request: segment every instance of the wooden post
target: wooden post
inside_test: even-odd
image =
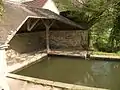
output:
[[[44,24],[46,28],[46,44],[47,52],[48,54],[50,50],[49,43],[49,30],[50,28],[53,24],[55,20],[50,21],[48,20],[44,21],[46,20],[41,19]]]
[[[50,50],[49,43],[49,28],[51,27],[46,27],[46,44],[47,52],[48,54]]]
[[[41,19],[38,18],[34,23],[33,22],[31,26],[30,23],[31,25],[30,19],[28,19],[27,24],[27,30],[30,31],[34,28],[39,21]]]

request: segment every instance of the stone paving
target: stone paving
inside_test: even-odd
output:
[[[10,66],[11,66],[18,63],[23,63],[25,61],[30,61],[32,59],[37,59],[41,56],[42,52],[41,54],[42,51],[37,51],[29,53],[25,53],[21,54],[11,49],[9,50],[7,50],[6,53],[6,57],[7,65]]]
[[[44,86],[39,84],[31,83],[26,81],[18,80],[10,78],[7,78],[7,81],[9,85],[10,89],[11,90],[62,90],[62,89],[54,87],[46,86]]]

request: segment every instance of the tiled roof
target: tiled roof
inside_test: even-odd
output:
[[[34,1],[24,2],[23,4],[33,7],[39,8],[44,6],[47,1],[48,0],[32,0]]]

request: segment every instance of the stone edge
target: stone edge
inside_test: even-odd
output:
[[[50,80],[39,79],[31,77],[23,76],[15,74],[9,73],[7,75],[8,78],[11,78],[24,81],[30,82],[38,84],[45,85],[53,87],[56,87],[64,89],[77,90],[109,90],[107,89],[98,88],[85,86],[78,85],[70,84],[59,82],[50,81]]]

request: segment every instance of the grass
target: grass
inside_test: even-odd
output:
[[[93,51],[93,53],[91,54],[96,55],[101,55],[114,56],[120,56],[120,51],[116,53],[110,53],[97,51]]]

